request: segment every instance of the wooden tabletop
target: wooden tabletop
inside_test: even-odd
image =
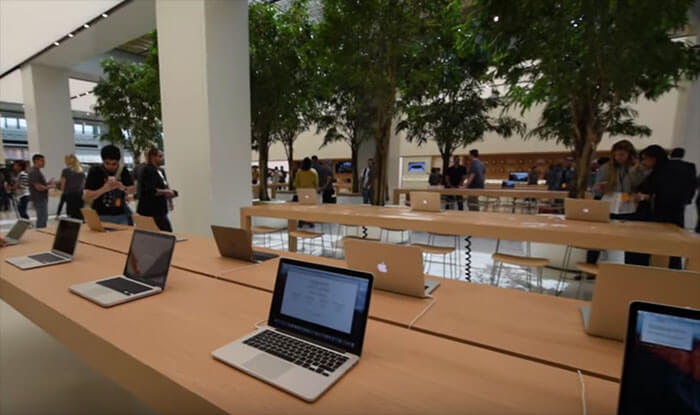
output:
[[[620,379],[624,348],[624,343],[587,335],[583,329],[580,308],[589,302],[510,289],[433,277],[440,281],[440,286],[431,294],[435,301],[431,306],[432,299],[422,299],[375,289],[370,310],[370,318],[406,327],[413,322],[412,328],[456,341],[479,346],[528,359],[616,381]],[[272,292],[274,285],[279,260],[270,260],[253,267],[234,269],[219,275],[222,279]],[[285,257],[342,267],[346,266],[346,261],[257,248],[267,252],[273,252]],[[419,316],[427,308],[427,312]]]
[[[544,200],[563,199],[567,198],[569,194],[567,191],[554,191],[544,190],[535,186],[529,188],[522,186],[523,187],[492,189],[494,188],[484,189],[450,188],[431,187],[418,189],[400,188],[393,189],[393,204],[399,204],[401,194],[409,194],[416,191],[425,192],[436,192],[445,195],[473,196],[496,197],[519,198],[528,198]]]
[[[271,294],[177,269],[171,269],[166,290],[163,294],[106,309],[67,292],[70,285],[122,272],[124,258],[122,254],[82,244],[73,262],[52,267],[21,271],[5,263],[3,257],[32,253],[50,246],[51,236],[31,231],[20,245],[1,249],[0,297],[59,340],[96,368],[160,412],[171,413],[354,413],[361,411],[376,413],[525,413],[578,414],[581,410],[579,378],[575,373],[375,321],[369,321],[362,361],[313,405],[306,403],[214,360],[211,351],[251,331],[254,323],[267,317]],[[608,414],[615,411],[618,387],[616,383],[585,376],[588,413]]]
[[[488,212],[451,211],[435,212],[418,212],[402,207],[386,207],[363,205],[301,205],[297,203],[288,203],[284,205],[265,205],[240,208],[241,226],[250,229],[252,216],[283,218],[290,220],[290,229],[296,229],[296,220],[342,224],[347,225],[382,227],[428,232],[450,235],[469,235],[488,238],[560,244],[602,250],[623,250],[660,255],[679,256],[690,259],[687,264],[688,269],[700,269],[700,238],[674,225],[649,222],[616,222],[604,223],[566,220],[560,217]]]

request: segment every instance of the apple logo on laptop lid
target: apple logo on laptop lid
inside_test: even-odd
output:
[[[585,213],[589,213],[589,209],[588,208],[584,208],[583,211]]]
[[[386,264],[383,262],[382,262],[377,265],[377,267],[378,271],[382,273],[386,273],[388,272],[388,268]]]
[[[424,199],[423,202],[423,204],[427,204],[428,202],[428,201]]]

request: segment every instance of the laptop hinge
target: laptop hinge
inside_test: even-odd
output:
[[[52,249],[50,252],[55,255],[68,259],[72,258],[70,257],[72,256],[68,254],[61,251],[56,250]]]
[[[344,354],[349,352],[338,347],[316,339],[297,333],[277,327],[272,327],[276,330],[291,336],[294,337],[298,337],[305,340],[310,342],[335,351],[339,353],[343,353]]]

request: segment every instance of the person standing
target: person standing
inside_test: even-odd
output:
[[[479,153],[477,149],[473,149],[469,152],[470,166],[465,184],[465,188],[476,189],[485,189],[485,178],[486,170],[484,164],[479,159]],[[478,197],[474,196],[469,196],[467,200],[468,208],[471,211],[479,211],[478,201]]]
[[[697,194],[695,202],[696,203],[697,215],[697,220],[695,230],[696,233],[700,233],[700,175],[698,175],[697,180]]]
[[[307,157],[302,160],[301,167],[297,172],[294,179],[294,185],[296,189],[310,188],[317,189],[318,187],[318,176],[316,171],[311,168],[312,164],[310,158]]]
[[[142,169],[140,176],[138,204],[137,211],[139,215],[152,217],[160,230],[170,232],[174,231],[168,217],[168,201],[174,198],[179,194],[175,191],[170,189],[164,171],[161,167],[163,158],[163,154],[161,150],[157,148],[151,148],[147,154],[147,162]]]
[[[104,162],[100,165],[91,167],[88,173],[85,185],[85,198],[91,201],[91,206],[98,214],[102,221],[118,224],[127,225],[131,223],[126,197],[134,193],[134,183],[131,175],[127,168],[120,164],[121,156],[120,149],[113,145],[107,145],[101,149],[101,157]]]
[[[30,198],[28,173],[27,171],[27,163],[22,160],[16,160],[13,164],[13,168],[15,175],[13,186],[14,195],[17,202],[17,208],[19,217],[26,220],[29,220],[29,216],[27,212],[27,209]]]
[[[454,156],[453,161],[451,166],[447,168],[445,176],[445,184],[447,188],[459,188],[465,180],[467,176],[467,170],[462,164],[461,166],[460,156]],[[448,202],[446,208],[449,209],[451,204],[450,202],[456,199],[458,210],[463,210],[463,196],[448,196],[447,199]]]
[[[53,178],[47,182],[41,170],[45,165],[45,157],[40,154],[35,154],[32,158],[33,167],[29,173],[28,178],[30,197],[35,208],[37,215],[36,223],[35,227],[38,229],[46,227],[48,218],[48,192],[55,187]]]
[[[430,186],[439,186],[441,185],[443,181],[443,177],[440,173],[440,169],[438,168],[432,168],[429,177],[428,182]]]
[[[319,178],[319,191],[321,194],[323,203],[331,203],[333,200],[333,195],[334,191],[333,186],[333,174],[332,169],[328,166],[329,162],[325,161],[320,163],[318,172]]]
[[[367,167],[364,168],[360,177],[361,185],[361,189],[363,200],[363,204],[371,204],[373,195],[374,164],[374,160],[370,157],[367,161]]]
[[[66,155],[65,161],[67,166],[62,172],[60,182],[63,192],[62,196],[66,203],[66,210],[69,217],[76,219],[82,220],[83,218],[81,211],[83,204],[83,192],[86,176],[77,158],[74,154]]]
[[[539,178],[536,166],[532,166],[528,174],[528,180],[527,184],[530,185],[537,185],[538,183]]]

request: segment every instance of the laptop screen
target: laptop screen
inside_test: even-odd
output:
[[[628,333],[618,414],[700,414],[700,311],[641,303],[633,303]]]
[[[69,255],[73,255],[76,247],[81,224],[80,221],[62,219],[59,222],[52,249]]]
[[[359,355],[362,349],[372,287],[372,274],[309,263],[282,258],[280,262],[268,323],[273,327],[281,329],[315,340],[333,347]]]
[[[15,223],[11,229],[7,234],[6,237],[10,239],[15,240],[19,239],[30,225],[30,222],[22,220],[20,220]]]
[[[164,288],[176,240],[176,236],[172,235],[151,232],[135,229],[133,235],[130,248],[125,267],[124,275],[129,278],[141,281],[151,286],[156,286]]]

